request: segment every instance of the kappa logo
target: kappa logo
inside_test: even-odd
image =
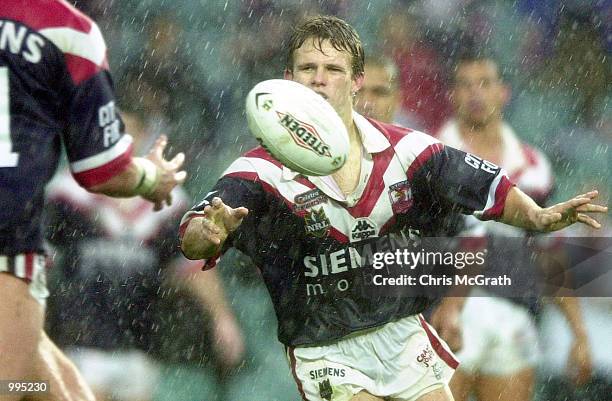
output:
[[[319,389],[320,397],[325,400],[330,401],[331,401],[333,394],[333,390],[330,382],[329,379],[327,379],[319,383]]]
[[[324,209],[322,208],[314,209],[309,212],[304,216],[305,222],[305,229],[307,234],[320,238],[325,236],[328,232],[331,224],[328,218],[325,213]]]
[[[290,134],[295,143],[299,146],[309,150],[321,156],[326,156],[331,158],[332,156],[329,150],[329,145],[322,141],[318,132],[314,127],[297,119],[291,115],[286,113],[282,113],[277,111],[279,122]]]
[[[389,187],[389,196],[393,212],[396,213],[402,213],[407,211],[413,204],[412,192],[409,181],[405,180],[394,184]]]
[[[369,238],[377,236],[377,224],[370,219],[366,217],[362,217],[357,219],[353,225],[350,236],[350,242],[356,242],[361,241]]]
[[[294,211],[299,211],[306,210],[323,203],[326,203],[328,199],[326,195],[321,192],[320,190],[315,188],[315,189],[299,194],[294,197]]]

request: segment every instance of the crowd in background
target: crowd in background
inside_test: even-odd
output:
[[[112,0],[108,1],[82,0],[75,3],[97,21],[108,43],[110,64],[122,110],[137,116],[144,130],[153,135],[167,133],[173,146],[187,154],[186,168],[190,175],[185,187],[193,196],[212,186],[231,159],[257,144],[247,131],[243,102],[252,85],[262,80],[283,77],[283,46],[293,26],[308,14],[334,14],[346,20],[358,30],[367,53],[383,54],[397,62],[401,87],[402,121],[410,127],[434,133],[452,113],[447,93],[456,53],[468,41],[489,49],[502,66],[502,74],[513,90],[505,115],[521,139],[538,147],[552,160],[557,184],[553,200],[561,200],[596,186],[602,193],[602,203],[610,204],[612,116],[611,105],[612,2],[601,0],[520,0],[510,1],[478,0],[335,0],[233,0]],[[242,328],[246,349],[242,362],[230,369],[219,369],[204,345],[210,342],[200,320],[185,318],[166,321],[166,349],[154,353],[164,366],[154,393],[155,400],[284,401],[299,399],[279,344],[275,338],[276,325],[270,303],[255,268],[239,254],[229,253],[219,267],[231,305]],[[607,370],[598,373],[612,383],[612,361]],[[542,389],[555,372],[549,369],[539,384]],[[612,317],[612,303],[603,301],[602,309]],[[606,349],[609,344],[594,344],[593,350]],[[81,336],[76,326],[72,337]],[[63,338],[62,344],[70,343],[70,338]]]

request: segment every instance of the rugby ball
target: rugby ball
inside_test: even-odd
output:
[[[277,160],[295,172],[312,176],[325,176],[337,171],[346,161],[349,149],[348,133],[342,120],[330,104],[321,96],[312,90],[294,81],[278,79],[259,82],[249,93],[246,100],[246,110],[247,120],[250,131],[268,153]]]

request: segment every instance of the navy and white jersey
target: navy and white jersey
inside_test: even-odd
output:
[[[63,0],[1,0],[0,5],[0,200],[0,255],[42,252],[41,215],[43,207],[44,187],[56,170],[63,142],[73,175],[82,186],[89,187],[104,182],[123,170],[131,162],[131,137],[123,134],[123,123],[116,112],[113,87],[108,68],[106,46],[100,31],[94,22]]]
[[[213,197],[218,196],[231,207],[245,206],[250,211],[242,224],[226,241],[225,248],[233,246],[250,256],[261,271],[274,305],[279,324],[279,340],[289,346],[314,345],[337,339],[359,330],[379,326],[388,322],[423,311],[432,300],[421,298],[372,298],[365,291],[360,267],[372,254],[406,243],[406,232],[417,229],[426,236],[444,232],[446,217],[456,211],[473,214],[484,220],[501,216],[507,194],[512,185],[502,170],[493,164],[444,145],[426,134],[369,120],[355,113],[354,118],[364,145],[360,180],[353,194],[344,196],[331,177],[306,177],[292,171],[272,158],[262,148],[256,148],[233,162],[205,199],[184,216],[181,226],[183,231],[190,218],[203,215],[201,211]]]

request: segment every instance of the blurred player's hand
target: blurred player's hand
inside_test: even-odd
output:
[[[587,337],[585,336],[574,339],[567,363],[567,371],[570,378],[576,386],[581,386],[586,384],[591,380],[592,374],[592,365],[590,348]]]
[[[438,333],[446,342],[454,353],[461,349],[463,345],[462,340],[462,335],[460,321],[461,310],[464,302],[462,298],[452,297],[447,297],[442,300],[433,313],[431,317],[431,323]]]
[[[158,211],[162,209],[165,203],[170,206],[172,202],[171,192],[175,186],[180,185],[185,181],[187,175],[185,171],[179,171],[184,162],[185,157],[183,153],[179,153],[171,160],[164,159],[163,153],[167,144],[167,136],[161,135],[156,141],[153,147],[149,153],[145,158],[149,160],[155,164],[157,168],[157,182],[151,193],[147,194],[144,198],[154,203],[154,210]]]
[[[598,195],[598,191],[592,191],[587,193],[579,195],[569,200],[538,211],[534,217],[534,221],[537,229],[544,232],[557,231],[578,222],[585,224],[593,228],[599,229],[601,226],[599,222],[585,213],[606,213],[609,208],[591,203]]]
[[[213,342],[218,359],[224,369],[231,369],[239,366],[244,359],[245,347],[243,335],[235,319],[232,315],[221,315],[215,319],[213,326],[214,341]]]

